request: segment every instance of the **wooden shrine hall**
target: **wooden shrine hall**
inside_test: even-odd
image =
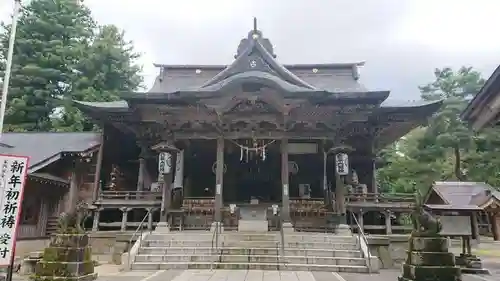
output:
[[[377,151],[398,139],[422,123],[439,108],[441,102],[394,102],[387,99],[390,91],[369,91],[360,83],[358,70],[364,63],[281,64],[270,41],[255,27],[239,43],[231,65],[155,65],[161,70],[149,92],[123,93],[119,102],[93,102],[73,101],[76,106],[103,129],[103,140],[98,167],[100,180],[93,197],[95,209],[94,229],[135,227],[148,209],[148,227],[152,227],[161,220],[168,219],[171,227],[186,228],[208,228],[214,223],[222,223],[226,230],[242,227],[240,220],[262,218],[269,229],[279,228],[281,224],[300,229],[325,227],[328,222],[344,223],[346,211],[368,210],[382,204],[387,210],[395,207],[378,195],[375,173]]]

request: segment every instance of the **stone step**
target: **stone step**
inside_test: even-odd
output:
[[[325,242],[332,243],[351,242],[356,241],[356,238],[352,236],[340,236],[329,234],[286,234],[285,239],[292,242],[308,241],[309,242]],[[184,231],[186,232],[170,233],[156,233],[154,232],[148,236],[148,240],[164,240],[168,241],[175,240],[173,241],[184,240],[200,240],[211,241],[214,239],[214,235],[210,232],[205,232],[191,233]],[[247,234],[239,232],[226,232],[219,235],[219,240],[224,241],[232,240],[239,241],[278,241],[282,239],[279,233],[251,234]]]
[[[346,265],[348,266],[353,265],[362,266],[366,265],[366,260],[363,258],[328,257],[306,256],[283,256],[283,257],[276,255],[224,255],[220,256],[214,255],[137,255],[134,262],[150,262],[154,263],[177,262],[214,262],[219,261],[225,263],[264,263],[269,264],[276,263],[299,264],[338,265]]]
[[[141,242],[141,246],[152,247],[211,247],[216,243],[211,241],[195,240],[173,240],[169,241],[161,240],[154,240],[148,239]],[[314,242],[291,242],[285,241],[285,248],[295,248],[318,249],[328,249],[351,250],[355,250],[360,247],[354,243],[336,243]],[[223,248],[228,247],[259,248],[275,248],[280,246],[280,242],[276,241],[234,241],[219,241]]]
[[[328,265],[306,264],[299,264],[263,263],[248,263],[204,262],[164,262],[160,263],[146,262],[137,262],[131,265],[133,270],[145,270],[152,271],[157,270],[180,269],[236,269],[271,270],[309,271],[320,271],[343,272],[368,273],[369,269],[365,266],[347,265]]]
[[[211,247],[141,247],[138,251],[138,255],[212,255],[216,249]],[[359,250],[326,249],[298,249],[284,248],[284,256],[303,256],[326,257],[359,258],[363,256]],[[226,247],[218,249],[219,253],[222,252],[223,255],[246,255],[250,252],[251,255],[275,255],[280,252],[276,247],[268,248],[255,248],[251,249],[242,247]]]

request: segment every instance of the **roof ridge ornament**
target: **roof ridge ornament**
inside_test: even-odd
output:
[[[274,49],[272,44],[268,38],[264,38],[263,35],[262,31],[258,30],[257,25],[257,19],[255,16],[253,19],[253,29],[248,32],[247,38],[244,38],[240,40],[239,46],[238,46],[236,55],[233,57],[236,59],[244,53],[250,46],[253,42],[254,41],[258,41],[264,48],[273,58],[276,58],[276,55],[274,53]]]

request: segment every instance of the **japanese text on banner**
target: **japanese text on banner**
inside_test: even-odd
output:
[[[21,157],[0,155],[1,170],[0,179],[0,235],[0,265],[9,265],[12,257],[16,238],[16,232],[18,225],[17,219],[21,210],[21,203],[25,180],[25,170],[28,164],[26,157]]]

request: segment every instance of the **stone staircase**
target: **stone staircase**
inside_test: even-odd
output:
[[[179,232],[162,233],[154,232],[150,234],[141,241],[136,253],[132,257],[131,270],[187,269],[242,269],[316,271],[333,271],[369,273],[368,260],[364,258],[356,237],[352,236],[338,236],[333,234],[319,233],[293,233],[285,235],[285,245],[282,253],[280,232],[254,233],[228,232],[220,233],[217,246],[212,232],[184,231]],[[378,271],[378,266],[372,266],[371,272]]]

